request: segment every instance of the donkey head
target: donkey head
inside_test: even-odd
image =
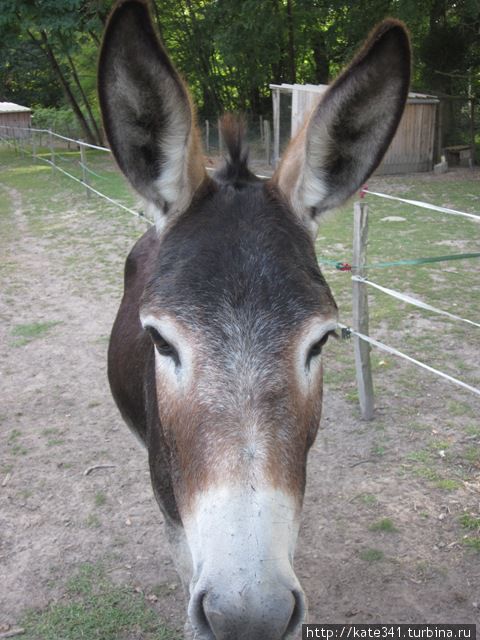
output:
[[[378,165],[397,127],[407,94],[410,62],[408,37],[401,24],[390,19],[376,28],[364,48],[332,86],[290,146],[272,180],[261,182],[248,170],[239,124],[227,119],[223,129],[229,154],[224,167],[211,178],[206,175],[190,97],[157,37],[145,2],[129,0],[118,4],[109,21],[100,58],[99,89],[106,133],[118,164],[132,185],[154,208],[161,247],[153,263],[139,313],[144,330],[150,334],[155,352],[155,382],[161,433],[168,450],[176,503],[185,530],[191,563],[189,617],[197,639],[279,639],[295,636],[305,615],[305,598],[293,569],[293,557],[305,484],[306,457],[318,429],[322,402],[322,347],[336,326],[337,308],[315,258],[314,237],[321,213],[347,200]],[[150,456],[158,436],[149,433]]]

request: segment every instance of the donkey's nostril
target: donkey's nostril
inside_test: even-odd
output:
[[[305,597],[302,591],[297,590],[293,590],[292,592],[295,602],[291,617],[288,626],[286,630],[286,636],[288,637],[293,634],[300,629],[303,622],[305,618],[306,607],[305,602]]]
[[[204,602],[207,594],[205,591],[201,591],[193,597],[189,606],[189,616],[195,631],[195,637],[199,636],[203,639],[208,640],[215,640],[215,638],[206,615],[204,607]]]

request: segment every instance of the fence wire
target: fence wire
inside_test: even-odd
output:
[[[104,175],[88,166],[86,159],[86,150],[111,153],[109,149],[70,138],[49,130],[41,129],[0,126],[0,140],[20,151],[32,155],[35,159],[46,163],[63,175],[82,185],[88,193],[92,193],[127,212],[139,219],[144,219],[149,225],[154,222],[147,218],[142,211],[138,211],[109,196],[90,184],[91,178],[97,178],[101,180],[122,180],[118,174],[108,172]],[[338,325],[349,333],[370,344],[391,354],[404,359],[460,387],[480,396],[480,390],[458,379],[428,365],[392,347],[348,327],[343,324]],[[389,288],[381,286],[362,277],[354,276],[351,278],[363,284],[372,286],[391,296],[430,311],[442,314],[455,321],[460,321],[480,328],[480,324],[443,311],[416,299]],[[466,217],[476,221],[480,221],[480,215],[450,209],[415,200],[410,200],[371,191],[365,187],[360,193],[403,202],[413,206],[434,211],[441,213]],[[56,149],[53,143],[55,139],[71,144],[75,144],[81,153],[81,157],[77,160],[61,153]],[[79,176],[59,166],[58,160],[75,163],[79,170]],[[47,136],[49,144],[44,148],[37,144],[35,137],[36,133],[40,136]],[[24,147],[27,143],[32,147],[28,153]]]

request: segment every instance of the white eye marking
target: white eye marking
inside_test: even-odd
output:
[[[192,336],[186,334],[180,326],[168,316],[155,317],[151,314],[140,315],[140,320],[143,328],[150,333],[155,349],[155,365],[157,374],[168,383],[177,386],[186,387],[191,378],[193,358],[192,343]]]
[[[321,348],[329,333],[333,332],[338,326],[338,322],[336,318],[329,318],[322,322],[316,319],[312,322],[302,338],[297,354],[296,368],[298,376],[305,390],[307,390],[309,384],[321,363]]]

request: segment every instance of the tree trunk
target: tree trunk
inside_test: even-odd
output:
[[[276,64],[272,64],[272,81],[275,83],[281,83],[286,81],[285,64],[285,51],[282,45],[283,41],[283,37],[280,37],[280,55],[278,56],[278,60]],[[281,23],[280,15],[279,6],[278,0],[272,0],[272,7],[275,17],[277,24]]]
[[[329,80],[329,62],[324,37],[321,31],[318,30],[315,34],[313,44],[312,42],[313,55],[315,67],[315,82],[318,84],[328,84]]]
[[[59,64],[49,43],[45,31],[40,31],[43,47],[29,30],[28,32],[30,37],[39,47],[47,57],[54,72],[58,78],[64,91],[65,95],[75,114],[87,141],[91,143],[95,143],[95,136],[91,130],[82,112],[65,76],[62,71]]]
[[[87,97],[80,82],[75,65],[70,55],[67,50],[62,40],[62,45],[63,47],[72,72],[73,78],[81,96],[88,114],[90,121],[95,131],[97,140],[96,143],[100,145],[102,142],[102,136],[97,123],[91,109],[91,107]]]
[[[294,30],[293,17],[292,4],[291,0],[287,0],[287,14],[288,36],[288,55],[290,78],[291,83],[294,84],[296,83],[296,74],[295,53]]]

